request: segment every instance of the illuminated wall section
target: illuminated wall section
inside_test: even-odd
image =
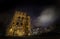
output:
[[[31,27],[30,20],[30,16],[29,16],[24,12],[16,11],[11,22],[8,27],[8,28],[6,32],[6,36],[26,36],[31,35]]]

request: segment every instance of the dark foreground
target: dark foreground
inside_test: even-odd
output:
[[[0,39],[60,39],[60,34],[58,33],[50,33],[46,34],[47,33],[40,35],[29,36],[27,37],[11,37],[1,36]]]

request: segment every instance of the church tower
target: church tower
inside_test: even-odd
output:
[[[10,24],[9,24],[6,32],[6,36],[27,36],[31,35],[31,29],[30,16],[26,14],[28,13],[18,11],[16,11]]]

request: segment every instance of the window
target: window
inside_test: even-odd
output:
[[[20,24],[23,25],[23,23]]]
[[[20,23],[18,22],[15,24],[18,25]]]
[[[19,17],[18,17],[19,19],[21,18]]]

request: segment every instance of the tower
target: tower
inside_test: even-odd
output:
[[[30,20],[30,16],[27,15],[27,13],[18,11],[16,11],[11,22],[8,26],[8,28],[6,32],[6,35],[9,36],[26,36],[31,35],[31,25]]]

